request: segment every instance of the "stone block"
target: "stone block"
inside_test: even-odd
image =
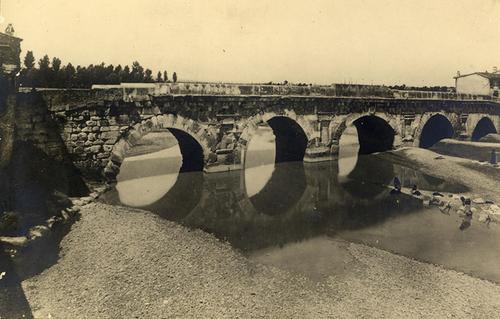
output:
[[[96,126],[97,124],[97,122],[96,121],[88,120],[90,121],[86,121],[85,124],[88,126]]]
[[[96,126],[92,127],[91,131],[94,132],[99,132],[100,131],[100,127],[99,126]]]
[[[99,139],[98,139],[94,141],[93,140],[93,145],[103,145],[104,143],[105,142]]]
[[[99,145],[93,145],[95,146],[91,146],[90,149],[92,153],[99,153],[101,150],[101,146]]]
[[[83,141],[87,139],[87,133],[82,132],[78,134],[78,140],[83,140]]]
[[[116,131],[111,131],[107,132],[102,132],[100,137],[102,138],[100,139],[111,141],[113,144],[120,136],[120,132]]]
[[[110,158],[108,157],[112,154],[109,152],[103,152],[105,153],[101,153],[97,154],[97,159],[105,159]]]

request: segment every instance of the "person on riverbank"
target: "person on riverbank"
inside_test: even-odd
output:
[[[496,151],[495,149],[492,149],[491,154],[490,160],[490,164],[495,165],[497,164]]]
[[[415,184],[414,184],[411,190],[411,194],[415,196],[421,196],[421,193],[418,189],[417,185]]]
[[[451,203],[448,200],[445,205],[443,206],[445,207],[440,207],[440,211],[444,214],[449,215],[450,213],[450,211],[452,207]]]
[[[400,194],[401,192],[401,182],[397,176],[395,178],[394,176],[393,185],[394,187],[392,191],[391,189],[391,194]]]

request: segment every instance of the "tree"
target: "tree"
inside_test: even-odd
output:
[[[133,62],[131,67],[126,64],[123,68],[120,64],[115,67],[111,64],[108,65],[103,62],[99,64],[91,64],[87,66],[82,66],[78,65],[76,68],[70,63],[63,65],[60,58],[54,57],[51,60],[48,55],[44,55],[35,66],[35,58],[32,51],[28,51],[25,56],[19,79],[21,86],[28,87],[44,87],[89,88],[94,84],[118,84],[122,82],[143,82],[150,83],[168,81],[168,76],[167,71],[159,71],[155,78],[151,69],[144,69],[138,61]],[[173,80],[177,82],[177,75],[174,71]]]
[[[130,69],[128,65],[126,65],[120,73],[120,78],[121,82],[131,82],[130,73]]]
[[[44,55],[44,57],[43,58],[39,60],[38,65],[39,63],[39,69],[42,70],[48,70],[50,66],[50,60],[48,56],[49,55]]]
[[[52,60],[52,70],[56,72],[59,72],[61,66],[61,62],[62,63],[60,59],[56,57],[55,56]]]
[[[177,82],[177,75],[175,71],[172,76],[174,84],[175,83]]]
[[[144,79],[144,70],[143,68],[138,61],[136,61],[132,63],[131,79],[134,82],[142,82]]]
[[[64,86],[67,87],[74,87],[75,85],[75,78],[76,70],[72,64],[71,63],[67,63],[69,64],[65,67],[64,66],[62,71],[64,74]]]
[[[44,87],[48,87],[50,80],[51,76],[50,75],[50,60],[47,54],[41,59],[38,61],[39,69],[37,75],[34,79],[33,84],[36,86]]]
[[[145,71],[144,78],[144,82],[148,83],[153,82],[152,71],[150,69],[146,69]]]
[[[27,70],[30,70],[34,68],[35,64],[35,58],[32,51],[27,51],[26,55],[24,59],[24,65]]]

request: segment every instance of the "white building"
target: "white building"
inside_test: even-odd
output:
[[[459,94],[471,94],[476,95],[499,96],[500,78],[500,72],[477,72],[469,74],[463,75],[458,74],[455,78],[456,88],[456,92]]]

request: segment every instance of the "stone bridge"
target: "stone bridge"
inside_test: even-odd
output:
[[[126,154],[144,135],[152,131],[168,130],[177,138],[183,158],[182,171],[196,171],[215,172],[237,170],[244,167],[246,149],[259,125],[266,123],[272,128],[276,138],[276,162],[293,161],[313,162],[333,159],[338,155],[340,138],[347,126],[356,126],[359,136],[360,152],[364,154],[388,150],[404,146],[429,147],[442,138],[476,139],[500,130],[500,103],[485,97],[461,96],[451,93],[393,91],[375,86],[354,86],[348,90],[339,86],[314,87],[212,84],[128,84],[130,85],[96,87],[92,90],[49,90],[18,94],[18,108],[23,108],[23,103],[44,104],[49,110],[49,116],[56,120],[60,135],[73,162],[82,172],[104,174],[109,181],[114,181]],[[46,120],[40,116],[28,120],[29,124],[17,133],[20,139],[31,139],[36,132],[37,123]]]

